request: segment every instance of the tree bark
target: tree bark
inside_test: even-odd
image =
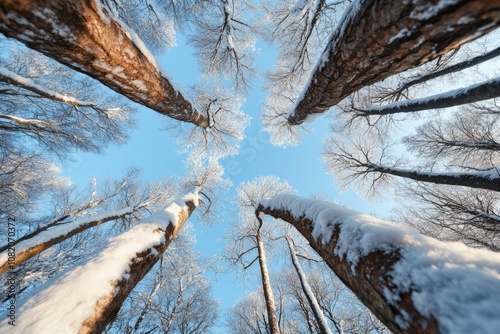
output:
[[[375,165],[367,167],[367,172],[377,172],[411,179],[415,181],[449,185],[462,186],[473,188],[485,189],[500,192],[500,171],[493,167],[487,173],[483,172],[471,173],[462,173],[458,172],[452,173],[441,173],[422,172],[381,166]]]
[[[279,325],[277,319],[276,307],[275,307],[273,294],[268,273],[266,259],[264,245],[261,238],[261,233],[260,233],[263,223],[260,217],[257,216],[260,224],[256,234],[258,254],[262,283],[266,305],[268,317],[270,333],[273,334],[280,334]]]
[[[373,107],[366,109],[354,109],[355,117],[379,116],[400,113],[416,112],[424,110],[448,108],[482,101],[495,98],[500,96],[500,78],[496,78],[482,83],[436,95],[424,98],[402,101],[386,105]]]
[[[298,275],[302,290],[307,300],[315,318],[319,328],[319,332],[322,334],[332,334],[327,321],[322,311],[319,306],[319,304],[309,285],[295,253],[295,249],[293,245],[292,241],[289,235],[287,235],[286,238],[289,250],[293,265]]]
[[[35,232],[31,234],[31,238],[23,238],[23,241],[19,241],[14,245],[7,245],[6,249],[0,254],[0,275],[8,270],[10,266],[8,260],[8,255],[15,246],[16,253],[15,260],[15,265],[18,265],[26,261],[48,249],[88,229],[102,224],[111,221],[123,218],[135,212],[142,207],[131,207],[112,214],[100,214],[90,218],[83,218],[80,220],[89,220],[84,223],[79,223],[79,220],[69,223],[61,225],[53,226]]]
[[[274,198],[260,201],[256,210],[256,214],[267,214],[290,223],[307,239],[310,245],[325,261],[334,272],[381,321],[394,333],[433,333],[454,332],[453,327],[461,319],[474,326],[486,326],[482,329],[499,327],[495,313],[484,315],[484,309],[474,307],[478,305],[494,305],[496,296],[485,293],[481,297],[447,298],[440,294],[442,288],[446,289],[447,296],[456,294],[461,295],[458,291],[468,284],[462,281],[471,274],[478,282],[484,279],[495,286],[492,291],[500,288],[500,282],[496,279],[494,283],[488,279],[490,270],[497,272],[499,259],[493,251],[487,255],[493,261],[483,267],[475,262],[473,252],[487,256],[485,251],[473,249],[442,242],[420,235],[414,230],[352,211],[328,202],[307,199],[292,195],[279,195]],[[449,269],[449,265],[457,269],[446,283],[441,283],[437,293],[434,289],[438,282],[431,279],[432,283],[422,278],[426,275],[442,278]],[[429,303],[433,303],[432,298],[438,299],[449,313],[441,313],[442,308],[428,309]],[[446,260],[435,255],[443,251]],[[470,257],[462,255],[464,251],[469,252]],[[417,299],[425,295],[426,301]],[[419,311],[423,304],[424,314]],[[464,318],[465,312],[471,312]],[[477,265],[482,267],[476,271]]]
[[[309,115],[324,112],[357,90],[380,81],[390,76],[420,65],[491,31],[498,26],[500,19],[500,3],[496,0],[461,0],[442,2],[437,6],[436,1],[418,0],[414,1],[360,0],[352,4],[342,22],[332,36],[309,82],[288,119],[288,124],[295,125],[303,123]]]
[[[24,315],[15,326],[20,332],[38,333],[54,330],[53,326],[82,334],[91,333],[101,333],[109,322],[115,318],[123,302],[132,290],[142,279],[163,255],[170,243],[201,200],[197,194],[188,194],[119,236],[112,239],[99,252],[88,257],[86,261],[68,271],[63,272],[56,280],[49,281],[45,288],[21,303],[17,310]],[[53,302],[66,297],[68,292],[74,289],[75,284],[86,293],[80,293],[75,297],[66,298],[64,303],[60,305]],[[93,296],[101,295],[96,301],[93,311],[88,313],[88,298],[86,294]],[[42,317],[36,316],[40,310],[51,309]],[[96,281],[95,276],[98,272],[99,276],[106,275],[104,281]],[[71,316],[66,317],[68,310],[72,310]],[[123,254],[135,254],[130,258]]]
[[[173,85],[162,73],[155,60],[134,32],[128,31],[95,0],[70,0],[66,1],[52,0],[5,0],[0,3],[0,32],[25,44],[29,47],[95,79],[122,95],[159,113],[181,121],[193,123],[206,129],[209,125],[208,119],[199,112],[195,108]]]

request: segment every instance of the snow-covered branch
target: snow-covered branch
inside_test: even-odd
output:
[[[352,108],[353,117],[361,117],[389,115],[399,113],[404,113],[415,112],[425,110],[448,108],[482,101],[495,98],[500,96],[500,78],[495,78],[481,83],[472,85],[468,87],[455,90],[423,98],[395,102],[387,105],[377,106],[362,109],[355,107]]]
[[[39,254],[47,249],[88,229],[102,224],[108,222],[124,218],[146,207],[144,202],[135,207],[129,207],[114,211],[99,214],[74,220],[74,221],[50,227],[37,233],[30,238],[26,239],[15,244],[16,256],[16,266]],[[0,274],[8,270],[9,266],[8,258],[9,248],[14,247],[9,244],[9,247],[0,254]]]
[[[320,334],[332,334],[332,332],[325,317],[321,308],[307,280],[307,278],[301,267],[297,256],[295,252],[295,247],[292,240],[290,235],[286,235],[286,239],[288,246],[293,265],[297,273],[303,291],[309,304],[320,329]]]
[[[395,101],[399,100],[406,91],[412,87],[443,76],[464,70],[500,56],[500,46],[490,51],[481,55],[447,67],[440,70],[436,70],[426,74],[422,74],[412,79],[406,81],[399,84],[398,88],[384,92],[380,99],[383,100],[391,100]]]

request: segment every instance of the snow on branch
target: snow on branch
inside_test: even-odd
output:
[[[382,183],[387,180],[388,175],[396,176],[421,182],[450,185],[463,186],[473,188],[484,189],[496,191],[500,191],[500,168],[496,166],[490,166],[483,168],[468,168],[474,171],[468,172],[431,172],[421,171],[420,169],[400,168],[401,161],[394,161],[390,163],[383,162],[388,146],[378,149],[366,141],[351,142],[335,139],[327,146],[323,156],[323,160],[331,174],[337,177],[346,185],[357,179],[363,182],[371,183],[370,190],[374,190],[375,183]],[[372,178],[367,177],[371,174]]]
[[[449,66],[439,70],[434,70],[426,74],[419,75],[415,78],[413,78],[399,84],[398,88],[394,89],[388,89],[382,93],[380,100],[384,100],[397,101],[412,87],[443,76],[469,68],[500,56],[500,46],[490,51],[481,55]]]
[[[353,117],[362,117],[387,115],[401,113],[415,112],[425,110],[449,108],[451,107],[473,103],[495,98],[500,96],[500,78],[494,78],[481,83],[439,94],[423,98],[395,102],[387,105],[377,106],[362,109],[354,106],[352,108]]]
[[[36,234],[33,237],[20,242],[15,245],[16,255],[16,266],[39,254],[49,248],[83,231],[110,221],[114,221],[132,214],[137,211],[147,206],[143,203],[135,207],[129,207],[114,211],[99,214],[87,217],[81,218],[71,222],[59,225],[53,226]],[[9,247],[0,254],[0,274],[8,270],[9,266],[8,258],[9,252]]]
[[[414,229],[382,220],[344,208],[329,202],[308,199],[293,195],[279,195],[273,198],[261,200],[257,211],[286,221],[296,227],[331,268],[341,279],[380,320],[395,333],[421,332],[462,333],[497,333],[500,329],[500,319],[496,310],[500,291],[500,255],[494,252],[470,248],[460,243],[443,242],[421,235]]]
[[[207,154],[216,159],[220,159],[229,156],[237,154],[241,142],[245,137],[244,131],[250,123],[251,118],[241,110],[246,100],[233,90],[222,87],[212,81],[205,81],[191,88],[191,92],[193,103],[197,105],[202,114],[207,120],[208,124],[206,128],[198,127],[185,128],[183,124],[178,122],[167,125],[167,131],[174,131],[179,130],[177,137],[177,141],[182,148],[181,152],[188,152],[192,155],[203,155]]]

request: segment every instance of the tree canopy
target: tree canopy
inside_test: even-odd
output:
[[[0,294],[5,315],[0,327],[24,332],[127,333],[406,333],[498,333],[500,328],[496,306],[500,292],[500,222],[499,119],[500,75],[498,35],[500,4],[495,0],[411,1],[365,0],[272,0],[265,2],[246,0],[8,0],[0,2],[0,277],[5,281]]]

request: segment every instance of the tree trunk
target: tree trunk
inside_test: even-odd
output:
[[[15,248],[15,266],[24,262],[46,250],[90,228],[100,225],[104,223],[122,218],[134,213],[139,209],[144,208],[144,206],[136,206],[123,209],[110,213],[99,214],[91,217],[85,217],[66,224],[53,226],[33,233],[31,238],[26,238],[22,241],[7,245],[5,250],[0,254],[0,275],[11,267],[8,260],[8,255]]]
[[[377,172],[411,179],[416,181],[439,184],[462,186],[473,188],[485,189],[500,192],[500,171],[495,167],[483,172],[480,171],[475,173],[448,172],[442,173],[422,172],[374,165],[367,168],[367,172]]]
[[[313,313],[319,328],[319,332],[322,334],[332,334],[332,332],[315,296],[312,291],[307,281],[307,279],[301,267],[297,257],[295,253],[295,249],[292,242],[291,237],[287,234],[286,238],[290,253],[293,265],[297,273],[304,294],[306,298]]]
[[[288,222],[296,228],[336,274],[379,319],[394,333],[453,333],[473,331],[494,333],[500,331],[500,322],[496,311],[485,311],[496,304],[500,286],[500,281],[497,276],[500,271],[500,258],[496,253],[470,248],[458,243],[446,243],[420,235],[417,231],[401,225],[383,221],[328,202],[303,198],[293,195],[280,195],[268,200],[260,200],[255,214],[263,213]],[[479,288],[474,293],[466,287]]]
[[[158,291],[162,286],[164,282],[161,278],[157,283],[148,297],[146,304],[142,310],[138,318],[135,323],[131,334],[135,334],[136,332],[139,328],[147,313],[150,309],[153,301]]]
[[[389,96],[394,96],[398,100],[402,93],[410,88],[414,86],[428,81],[445,75],[461,71],[463,70],[482,63],[500,56],[500,47],[484,54],[465,61],[450,66],[438,71],[434,71],[426,75],[422,75],[412,80],[407,81],[401,85],[395,90],[385,95]]]
[[[260,225],[258,229],[256,234],[258,254],[260,269],[261,273],[262,283],[268,316],[270,334],[280,334],[279,325],[277,319],[277,315],[271,286],[268,272],[267,267],[264,245],[262,241],[260,232],[263,224],[262,220],[257,216]]]
[[[379,116],[400,113],[405,113],[426,110],[448,108],[482,101],[495,98],[500,96],[500,78],[496,78],[482,83],[444,93],[422,98],[397,102],[390,104],[381,106],[377,106],[366,109],[354,109],[353,111],[356,117]]]
[[[35,231],[15,240],[15,241],[11,242],[7,245],[0,247],[0,252],[4,252],[6,250],[10,247],[15,246],[21,242],[32,238],[38,235],[42,232],[52,227],[61,223],[67,219],[71,218],[88,209],[96,207],[108,199],[103,198],[96,201],[92,201],[79,208],[56,219],[44,226],[39,228]]]
[[[98,252],[91,255],[78,266],[61,274],[54,280],[49,281],[44,288],[22,302],[17,309],[23,315],[16,324],[16,329],[24,333],[60,332],[85,333],[101,333],[107,324],[115,318],[123,302],[132,290],[163,255],[170,243],[201,200],[197,194],[189,194],[171,204],[162,211],[156,213],[128,231],[112,239]]]
[[[53,0],[5,0],[0,3],[0,31],[9,37],[15,38],[29,47],[42,53],[58,61],[99,81],[113,90],[133,100],[162,114],[181,121],[190,122],[204,128],[208,127],[208,121],[173,85],[169,80],[163,76],[154,58],[134,32],[129,31],[107,12],[97,0],[69,0],[65,1]]]
[[[288,124],[295,125],[303,123],[309,115],[324,112],[357,90],[380,81],[390,76],[420,65],[441,55],[473,39],[481,36],[496,28],[500,20],[500,3],[496,0],[461,0],[442,2],[423,0],[407,1],[375,0],[361,0],[352,3],[339,27],[334,33],[314,71],[312,76],[296,106],[288,118]]]
[[[0,67],[0,82],[4,82],[21,88],[32,92],[44,98],[49,99],[74,106],[75,107],[89,107],[95,110],[100,111],[104,111],[104,109],[95,104],[91,102],[79,100],[59,93],[54,91],[49,90],[42,86],[37,84],[30,79],[19,75],[3,67]]]

